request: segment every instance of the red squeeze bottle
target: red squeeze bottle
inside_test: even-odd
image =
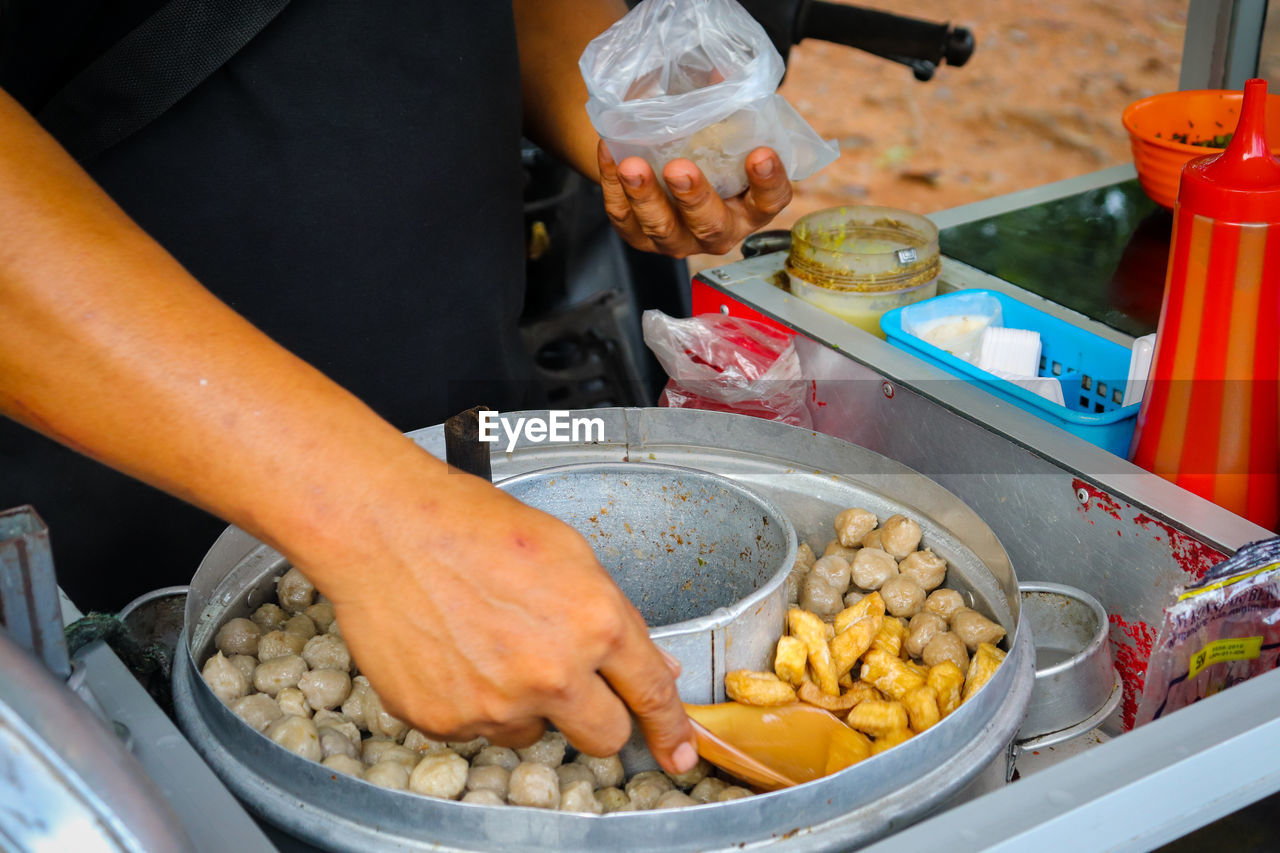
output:
[[[1280,212],[1280,161],[1273,157],[1265,137],[1266,81],[1256,79],[1246,82],[1238,127],[1224,152],[1190,161],[1183,169],[1178,193],[1165,289],[1151,373],[1137,422],[1132,455],[1135,463],[1273,531],[1280,522]]]

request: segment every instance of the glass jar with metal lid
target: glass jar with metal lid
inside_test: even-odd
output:
[[[878,317],[891,309],[935,296],[940,264],[937,227],[925,217],[899,209],[875,206],[848,206],[819,211],[802,217],[792,228],[790,253],[785,265],[793,294],[882,338]]]

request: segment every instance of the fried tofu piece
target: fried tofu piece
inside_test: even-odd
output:
[[[900,700],[908,691],[925,684],[925,678],[909,667],[899,658],[884,651],[873,648],[863,658],[864,662],[860,673],[862,680],[868,682],[892,698]]]
[[[901,623],[895,618],[889,617],[883,619],[879,631],[872,642],[871,648],[883,651],[895,657],[900,657],[903,644],[907,636],[907,632]]]
[[[979,644],[970,664],[963,691],[962,702],[967,701],[989,680],[1007,654],[988,642]]]
[[[795,689],[772,673],[743,670],[736,670],[728,673],[725,678],[726,692],[730,699],[743,704],[761,706],[773,706],[787,704],[797,700]]]
[[[908,729],[909,717],[906,708],[899,702],[868,699],[857,704],[846,717],[846,722],[850,727],[876,738],[884,736],[901,729]]]
[[[872,755],[877,755],[908,740],[913,736],[913,732],[909,729],[904,727],[887,733],[875,739],[872,745]]]
[[[819,617],[800,608],[791,608],[788,613],[788,625],[791,635],[805,643],[808,655],[808,662],[815,681],[825,694],[837,698],[840,694],[838,679],[828,644],[825,625]]]
[[[854,622],[832,639],[829,644],[834,667],[838,676],[848,673],[862,655],[866,653],[879,630],[884,616],[872,614]]]
[[[941,717],[936,690],[926,684],[908,691],[901,700],[908,713],[910,729],[916,733],[921,733],[939,722]]]
[[[845,691],[838,697],[831,697],[826,694],[816,685],[812,683],[806,683],[801,685],[797,692],[798,697],[801,701],[823,709],[835,714],[845,714],[861,702],[874,695],[874,689],[867,685],[859,683],[849,690]]]
[[[927,685],[935,690],[940,714],[944,718],[960,706],[962,699],[962,692],[965,682],[965,675],[954,662],[947,660],[930,668],[926,681]]]
[[[878,591],[869,593],[850,606],[841,611],[835,616],[833,624],[837,634],[841,633],[854,623],[867,616],[884,616],[886,609],[884,601]]]
[[[807,648],[801,640],[790,636],[784,636],[779,639],[775,653],[774,670],[779,679],[789,683],[794,687],[798,687],[805,681],[805,677],[808,653]]]

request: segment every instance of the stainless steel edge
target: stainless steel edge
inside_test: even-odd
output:
[[[781,257],[767,254],[718,270],[731,272],[726,276],[716,276],[717,270],[701,272],[697,278],[794,329],[829,353],[798,340],[806,377],[835,382],[889,382],[905,388],[1048,462],[1054,468],[1083,478],[1170,522],[1218,549],[1228,552],[1269,535],[1268,531],[1016,407],[837,318],[790,295],[769,283],[781,266]],[[862,372],[845,361],[864,367]]]
[[[970,801],[867,848],[863,853],[899,853],[904,850],[946,849],[958,853],[966,851],[1148,851],[1280,789],[1280,715],[1280,671],[1271,671],[1022,780],[998,792]]]

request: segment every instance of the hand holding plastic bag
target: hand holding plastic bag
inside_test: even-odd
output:
[[[663,406],[733,412],[810,428],[813,423],[805,401],[810,384],[802,378],[799,360],[791,337],[754,321],[717,314],[706,314],[687,319],[675,319],[655,310],[647,310],[642,319],[644,340],[671,378],[658,401]]]
[[[586,111],[617,162],[634,155],[647,160],[657,176],[669,161],[686,157],[698,165],[721,198],[735,196],[748,187],[743,162],[751,151],[761,146],[774,149],[792,180],[805,178],[837,159],[838,146],[823,140],[777,92],[785,64],[761,26],[734,0],[645,0],[586,47],[579,64],[590,95]]]

